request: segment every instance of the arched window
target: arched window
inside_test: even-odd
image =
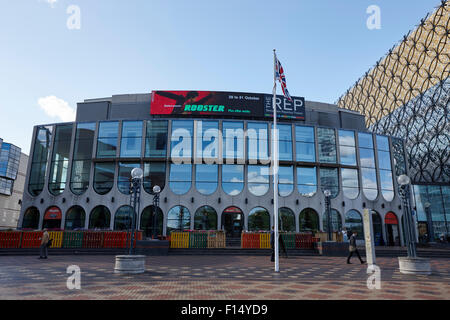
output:
[[[45,176],[47,171],[47,164],[53,128],[51,125],[46,127],[38,127],[36,131],[36,137],[34,143],[34,147],[33,154],[31,162],[31,168],[28,189],[29,193],[34,197],[39,195],[42,191],[44,187],[45,180]]]
[[[302,167],[298,166],[297,169],[297,189],[301,195],[307,197],[311,197],[315,195],[317,191],[317,178],[316,167]]]
[[[147,207],[142,211],[140,226],[140,229],[144,231],[144,235],[147,237],[152,237],[152,235],[155,235],[155,225],[157,226],[156,231],[157,235],[163,235],[163,219],[164,219],[162,210],[158,206],[158,210],[155,210],[155,206],[151,205]],[[155,215],[155,211],[158,213]]]
[[[169,186],[173,193],[180,195],[187,193],[191,187],[192,179],[192,164],[176,164],[172,163],[170,165]]]
[[[319,226],[319,216],[317,212],[314,209],[310,208],[305,208],[300,212],[299,219],[299,228],[300,232],[316,232],[320,229]]]
[[[89,229],[110,229],[110,223],[111,215],[109,209],[106,207],[101,205],[96,207],[91,211],[89,221]]]
[[[217,230],[217,213],[213,207],[209,206],[203,206],[199,208],[198,208],[194,216],[194,229],[197,230]]]
[[[96,163],[94,169],[94,180],[93,185],[96,192],[101,195],[104,195],[111,191],[114,184],[115,166],[115,162],[106,162],[102,163]]]
[[[117,185],[120,192],[124,194],[129,195],[131,192],[131,171],[135,168],[140,168],[140,163],[129,163],[119,162],[119,168]]]
[[[96,123],[79,123],[76,130],[75,143],[73,154],[70,188],[72,192],[77,195],[83,194],[89,188],[89,183],[92,159],[94,138]]]
[[[386,201],[392,201],[394,197],[394,190],[392,172],[391,160],[390,153],[389,138],[385,136],[376,135],[378,161],[379,170],[381,191],[383,196]]]
[[[130,206],[127,205],[120,207],[116,212],[114,220],[114,230],[131,230],[132,228],[132,218],[133,218],[132,214],[134,213],[134,218],[135,224],[136,226],[136,213],[135,215],[133,208]]]
[[[279,227],[278,225],[279,230],[283,231],[294,232],[296,231],[295,216],[294,212],[290,209],[285,207],[281,208],[279,208],[279,217],[278,221]]]
[[[279,169],[278,173],[279,183],[278,182],[279,195],[283,197],[289,196],[293,191],[294,189],[294,181],[293,170],[293,166],[280,166]]]
[[[223,212],[221,217],[222,221],[222,229],[225,231],[227,238],[241,238],[241,233],[244,227],[244,215],[241,209],[232,205],[231,207],[226,208]]]
[[[171,209],[170,209],[168,213],[167,226],[167,234],[170,235],[170,232],[174,231],[189,230],[190,228],[190,213],[188,209],[186,207],[182,206],[176,206]]]
[[[368,200],[375,200],[378,195],[378,189],[376,173],[375,162],[374,147],[373,142],[373,138],[372,134],[368,133],[362,133],[358,133],[359,147],[360,160],[363,192],[365,196]]]
[[[332,232],[342,231],[342,219],[340,214],[337,210],[333,209],[332,208],[330,213],[331,221],[331,226]],[[323,217],[323,230],[328,233],[328,227],[327,212],[324,212]]]
[[[165,186],[166,176],[166,164],[163,162],[144,162],[144,168],[143,187],[146,192],[152,194],[153,192],[153,186],[157,185],[163,190]]]
[[[43,222],[43,228],[52,229],[59,229],[61,228],[62,214],[61,210],[57,207],[56,206],[52,206],[45,211]]]
[[[65,221],[65,230],[70,230],[83,229],[85,224],[85,211],[82,207],[78,206],[73,206],[67,211]]]
[[[218,184],[218,165],[210,164],[212,165],[206,164],[198,164],[195,166],[196,170],[196,175],[195,179],[196,179],[195,185],[198,192],[204,195],[209,195],[215,192],[217,188]]]
[[[380,215],[376,211],[372,210],[372,221],[374,237],[374,241],[375,245],[383,245],[384,243],[382,233],[382,220]]]
[[[268,231],[270,230],[270,215],[268,211],[264,208],[260,207],[255,207],[257,208],[252,209],[250,213],[249,212],[248,223],[248,230],[251,231],[265,230]]]
[[[231,165],[222,164],[222,188],[224,192],[232,196],[239,195],[237,194],[241,193],[244,187],[244,165],[235,165],[229,164]]]
[[[60,194],[64,191],[66,184],[67,180],[67,176],[69,164],[69,157],[73,124],[68,125],[60,125],[56,126],[55,137],[53,148],[53,154],[50,169],[49,183],[48,186],[50,193],[55,196]]]
[[[35,207],[29,207],[25,212],[23,217],[22,226],[23,229],[33,229],[35,230],[39,228],[39,223],[40,215],[39,210]]]
[[[357,239],[359,240],[363,240],[364,238],[364,232],[362,218],[361,214],[357,211],[355,210],[352,210],[348,211],[345,217],[345,226],[347,231],[353,232],[357,232]]]
[[[263,196],[268,192],[269,188],[269,166],[250,165],[247,166],[248,174],[248,188],[251,194],[258,196]]]
[[[344,196],[350,199],[355,199],[358,197],[359,193],[359,188],[358,171],[357,169],[341,168],[342,182],[342,187]]]

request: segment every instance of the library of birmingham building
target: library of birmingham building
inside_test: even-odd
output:
[[[140,167],[144,172],[139,210],[136,214],[136,226],[150,236],[154,223],[160,235],[169,235],[172,230],[224,230],[228,237],[240,237],[242,231],[270,230],[273,223],[273,191],[270,161],[272,152],[272,95],[252,93],[185,91],[154,91],[150,94],[115,95],[109,98],[85,100],[77,106],[76,122],[38,125],[34,129],[19,227],[25,229],[58,228],[66,230],[87,229],[122,230],[128,228],[134,209],[130,205],[130,174],[133,168]],[[332,228],[337,231],[345,227],[357,231],[363,237],[362,213],[365,208],[372,210],[376,243],[380,245],[398,245],[404,242],[401,198],[398,193],[397,176],[408,172],[403,139],[369,132],[360,113],[328,104],[308,101],[296,96],[291,103],[278,95],[276,103],[279,119],[279,207],[281,228],[285,231],[302,231],[327,230],[324,190],[331,190],[331,210]],[[157,184],[161,189],[158,210],[153,205],[153,188]]]

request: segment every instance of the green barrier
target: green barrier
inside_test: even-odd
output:
[[[189,235],[189,248],[207,248],[207,244],[208,234],[207,232],[191,232]]]
[[[62,247],[65,248],[81,248],[83,243],[83,232],[81,231],[64,231],[63,238],[63,243]]]
[[[282,238],[284,242],[286,248],[289,249],[295,249],[295,234],[293,233],[283,233],[282,236]]]

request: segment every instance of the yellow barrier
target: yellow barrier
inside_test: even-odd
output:
[[[52,248],[60,248],[62,247],[63,239],[63,231],[50,231],[49,234],[49,239],[52,239],[52,245],[49,247]]]
[[[189,248],[189,233],[187,232],[172,232],[170,236],[171,236],[170,245],[171,248]]]
[[[207,244],[207,248],[224,248],[226,247],[225,242],[225,233],[222,231],[210,231],[208,234]]]
[[[260,233],[260,248],[266,249],[270,249],[271,248],[270,241],[270,233]]]
[[[320,242],[324,242],[328,241],[328,233],[326,232],[316,232],[315,235],[315,237],[320,238]],[[338,232],[333,232],[332,235],[332,241],[339,242],[343,242],[343,237],[342,233]]]

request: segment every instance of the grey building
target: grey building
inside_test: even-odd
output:
[[[214,115],[202,113],[190,114],[154,114],[151,110],[154,106],[151,94],[132,94],[100,99],[90,99],[78,104],[76,122],[39,125],[34,128],[21,215],[19,224],[22,228],[101,229],[122,230],[127,228],[134,209],[130,207],[130,173],[133,168],[140,167],[144,170],[143,187],[139,211],[136,216],[137,225],[148,237],[155,226],[160,235],[167,235],[173,230],[201,229],[206,230],[224,229],[229,237],[240,237],[242,230],[269,230],[273,222],[273,190],[270,164],[272,120],[264,116]],[[398,194],[396,175],[407,171],[404,150],[400,139],[367,132],[363,116],[356,112],[339,108],[335,105],[306,101],[303,119],[279,119],[279,190],[280,224],[285,231],[327,231],[324,190],[331,190],[332,230],[350,229],[359,231],[359,237],[363,236],[362,213],[365,208],[373,210],[376,244],[403,244],[401,199]],[[152,188],[155,184],[162,188],[159,210],[154,209]]]
[[[28,160],[28,156],[22,153],[20,148],[12,144],[6,142],[0,139],[0,229],[13,229],[17,228],[20,212],[21,203],[23,194],[27,164]]]

